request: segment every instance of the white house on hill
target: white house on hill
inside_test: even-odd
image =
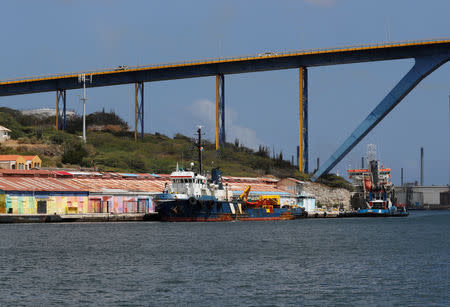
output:
[[[0,143],[5,141],[8,140],[9,140],[10,136],[9,137],[9,132],[11,132],[11,130],[5,127],[1,126],[0,127]]]

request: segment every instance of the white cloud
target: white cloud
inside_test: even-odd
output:
[[[225,112],[226,117],[225,121],[226,125],[226,136],[227,142],[233,142],[237,138],[241,144],[254,149],[257,149],[260,144],[263,144],[261,140],[257,137],[256,131],[249,128],[233,124],[234,122],[238,122],[238,113],[233,109],[226,107]],[[207,138],[213,141],[215,140],[215,127],[216,123],[215,118],[216,114],[215,110],[216,106],[215,103],[207,99],[200,99],[187,107],[188,112],[192,114],[194,118],[200,121],[199,124],[204,125]]]
[[[318,6],[325,7],[330,7],[335,5],[336,1],[337,0],[305,0],[307,3]]]

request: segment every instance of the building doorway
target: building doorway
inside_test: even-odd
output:
[[[46,214],[47,212],[47,201],[41,200],[37,202],[37,213],[40,214]]]

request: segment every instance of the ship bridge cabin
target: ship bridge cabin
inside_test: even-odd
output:
[[[172,173],[170,177],[171,179],[171,183],[170,192],[178,194],[183,194],[199,196],[203,194],[207,194],[208,189],[207,184],[207,178],[201,175],[199,175],[191,171],[177,171]]]

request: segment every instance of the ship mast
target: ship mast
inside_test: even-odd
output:
[[[200,176],[202,173],[202,154],[203,148],[201,140],[201,132],[202,126],[198,126],[198,131],[197,129],[198,136],[198,140],[195,144],[198,150],[198,155],[199,171]]]

